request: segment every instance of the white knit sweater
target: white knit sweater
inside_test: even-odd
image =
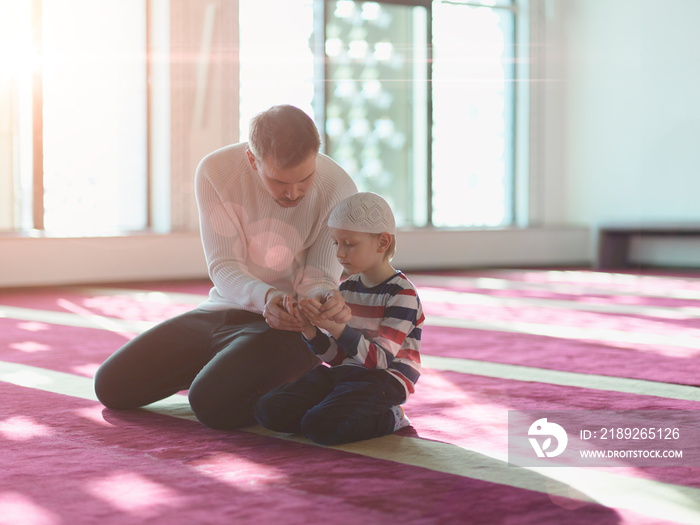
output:
[[[264,309],[266,293],[271,290],[296,296],[311,296],[337,288],[342,270],[338,262],[326,225],[328,215],[337,203],[357,191],[355,184],[345,171],[327,156],[319,153],[316,164],[317,174],[305,196],[297,206],[285,209],[276,203],[248,162],[245,152],[247,143],[240,143],[224,147],[206,156],[198,165],[195,181],[201,236],[210,276],[214,286],[210,291],[209,299],[198,307],[209,310],[239,309],[261,313]]]

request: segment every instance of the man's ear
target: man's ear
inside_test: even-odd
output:
[[[379,235],[378,242],[378,251],[383,252],[387,250],[391,245],[392,237],[388,232],[384,232]]]
[[[256,158],[251,151],[247,147],[246,151],[246,155],[249,162],[253,170],[257,171]]]

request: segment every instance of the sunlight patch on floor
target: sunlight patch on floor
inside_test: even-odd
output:
[[[174,490],[134,472],[116,472],[100,479],[91,479],[85,485],[84,490],[120,511],[134,516],[143,517],[156,516],[161,507],[182,507],[185,503],[185,499]]]
[[[59,525],[63,522],[59,517],[32,500],[31,498],[18,492],[7,491],[0,493],[0,525]]]
[[[18,416],[0,421],[0,434],[6,439],[14,441],[27,441],[39,437],[49,436],[53,434],[53,430],[49,427],[45,426],[31,418],[22,416]]]

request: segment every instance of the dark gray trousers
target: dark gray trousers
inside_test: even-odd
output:
[[[134,409],[167,397],[179,391],[189,389],[189,399],[193,412],[203,424],[216,429],[231,429],[254,423],[253,408],[257,400],[268,391],[282,384],[293,381],[318,365],[320,361],[304,343],[299,333],[272,329],[259,314],[239,310],[211,311],[196,309],[161,323],[134,338],[106,360],[97,371],[95,378],[95,390],[99,400],[110,409]]]

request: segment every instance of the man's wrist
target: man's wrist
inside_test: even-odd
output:
[[[269,288],[266,293],[265,296],[265,304],[268,304],[276,295],[283,296],[284,294],[280,291],[274,288]]]

